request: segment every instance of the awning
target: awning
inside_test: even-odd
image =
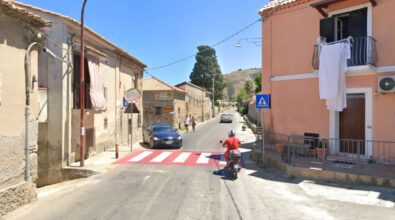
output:
[[[104,111],[107,109],[107,104],[106,100],[104,96],[104,86],[100,69],[100,64],[99,59],[91,55],[87,56],[89,70],[90,80],[90,95],[92,107],[93,110],[97,110]]]
[[[339,3],[337,2],[347,1],[345,0],[323,0],[310,4],[310,6],[316,9],[317,9],[317,11],[325,17],[328,17],[327,11],[326,13],[323,9],[323,8],[327,8],[330,4]],[[376,0],[369,0],[373,6],[376,6],[377,4]]]
[[[125,113],[140,113],[140,112],[136,104],[134,103],[129,103],[126,108],[124,112]]]

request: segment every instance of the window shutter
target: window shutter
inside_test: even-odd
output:
[[[327,42],[333,42],[334,40],[334,35],[335,37],[334,30],[334,26],[335,28],[334,22],[334,18],[332,17],[328,18],[327,18],[320,20],[320,36],[326,38]]]
[[[360,37],[367,36],[367,8],[364,8],[364,9],[353,11],[350,14],[350,20],[349,25],[350,35],[353,37]]]

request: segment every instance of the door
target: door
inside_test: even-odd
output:
[[[365,99],[365,94],[347,94],[347,108],[342,111],[339,115],[339,136],[341,140],[340,143],[340,153],[348,153],[357,154],[359,146],[359,154],[365,154]]]

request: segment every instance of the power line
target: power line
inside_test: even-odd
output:
[[[258,18],[260,19],[256,20],[238,31],[222,40],[210,46],[213,48],[218,46],[231,39],[239,34],[244,31],[248,29],[252,26],[261,21],[262,21],[262,18]],[[195,57],[196,53],[195,53],[185,57],[169,63],[168,64],[162,65],[155,67],[147,69],[149,70],[155,70],[160,69],[176,64],[184,61],[193,57]],[[206,50],[204,50],[200,52],[204,52]]]

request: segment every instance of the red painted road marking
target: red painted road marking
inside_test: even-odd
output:
[[[223,167],[226,163],[223,156],[223,152],[214,152],[194,151],[172,150],[141,150],[132,153],[117,161],[113,164],[150,164],[161,165],[196,166],[216,166]]]

